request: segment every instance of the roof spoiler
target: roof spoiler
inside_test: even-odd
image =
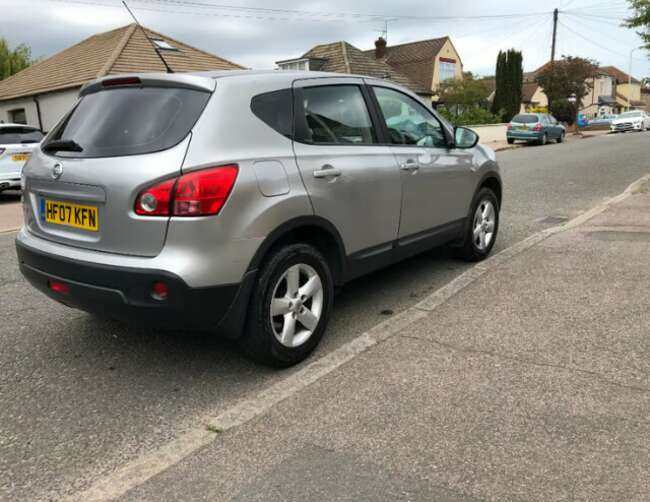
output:
[[[94,80],[84,84],[79,93],[79,97],[98,92],[108,88],[125,87],[136,87],[183,88],[207,92],[214,92],[216,85],[216,79],[187,74],[181,74],[152,73],[148,74],[135,74],[113,75]]]

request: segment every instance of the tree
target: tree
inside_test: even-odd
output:
[[[650,51],[650,0],[629,0],[630,5],[634,13],[633,16],[625,20],[624,26],[631,28],[640,28],[639,35],[645,42],[644,47]]]
[[[508,122],[520,111],[522,98],[523,78],[523,61],[522,52],[511,49],[505,52],[500,51],[497,58],[495,85],[496,85],[494,99],[492,105],[492,113],[502,116],[503,122]]]
[[[445,105],[447,109],[452,110],[457,114],[465,110],[476,107],[485,107],[490,93],[488,86],[484,81],[475,79],[472,73],[467,72],[462,80],[449,80],[442,83],[439,91],[440,101]]]
[[[575,117],[584,97],[588,94],[592,84],[591,78],[596,74],[598,65],[595,61],[578,57],[565,56],[560,60],[548,65],[537,75],[537,81],[544,91],[549,101],[549,110],[559,119],[561,114],[565,121],[571,124],[575,121]],[[565,118],[571,112],[571,121]]]
[[[32,64],[31,49],[27,46],[21,43],[12,50],[4,37],[0,37],[0,81],[18,72]]]

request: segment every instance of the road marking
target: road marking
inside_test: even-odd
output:
[[[312,362],[253,397],[242,400],[217,416],[203,417],[200,428],[187,433],[168,443],[118,468],[114,472],[92,484],[89,488],[64,499],[70,501],[98,502],[111,500],[121,496],[181,461],[197,450],[215,441],[219,434],[207,431],[207,427],[223,432],[244,424],[266,413],[275,405],[297,393],[378,344],[400,333],[408,326],[429,315],[448,300],[487,273],[551,236],[560,232],[574,228],[605,211],[609,207],[620,202],[641,189],[644,184],[650,182],[650,175],[646,175],[632,184],[621,194],[605,201],[564,224],[543,230],[511,246],[465,272],[417,304],[370,329],[358,337],[326,355]]]

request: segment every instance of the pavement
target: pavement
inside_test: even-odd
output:
[[[636,188],[631,195],[580,225],[545,233],[517,254],[497,255],[446,299],[427,310],[434,295],[415,308],[425,312],[410,323],[375,331],[376,343],[356,357],[242,425],[228,430],[213,428],[214,440],[127,492],[118,482],[112,495],[124,494],[119,500],[350,501],[462,501],[497,500],[528,501],[646,501],[650,492],[650,361],[650,313],[650,190]],[[92,500],[93,491],[82,493],[78,500]]]
[[[214,418],[280,384],[312,382],[303,372],[305,365],[278,373],[251,363],[230,344],[198,333],[150,331],[103,321],[56,304],[29,287],[18,273],[13,245],[14,233],[0,234],[0,364],[0,500],[56,500],[79,493],[141,458],[158,460],[146,462],[149,470],[194,449],[196,442],[176,443],[177,439],[198,433],[199,442],[205,440],[205,416]],[[519,149],[498,153],[506,190],[500,231],[494,252],[514,249],[533,235],[567,221],[623,191],[629,184],[648,173],[648,135],[634,134]],[[444,250],[424,254],[351,283],[337,296],[334,313],[326,338],[309,362],[322,363],[351,343],[362,344],[368,339],[363,336],[385,320],[402,321],[411,308],[433,293],[443,290],[470,271],[481,270],[453,258]],[[270,394],[270,402],[296,388],[289,386],[281,393]],[[321,387],[314,385],[309,392],[320,392]],[[234,428],[222,437],[236,433]],[[170,450],[161,456],[163,446]]]

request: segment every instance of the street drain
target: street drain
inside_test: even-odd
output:
[[[556,225],[567,222],[569,219],[569,217],[563,216],[548,216],[537,221],[544,224],[555,225]]]

